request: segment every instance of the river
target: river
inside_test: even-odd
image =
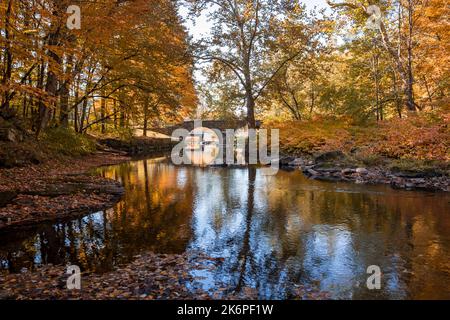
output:
[[[124,198],[111,209],[64,222],[42,224],[31,229],[0,235],[0,268],[15,272],[25,268],[32,269],[41,264],[78,264],[85,270],[104,273],[117,265],[129,262],[137,255],[146,251],[162,253],[187,253],[193,256],[201,253],[222,259],[223,263],[213,268],[192,269],[191,273],[199,278],[198,286],[210,291],[225,286],[238,290],[245,287],[254,288],[261,299],[290,299],[293,287],[316,288],[329,292],[331,299],[422,299],[427,298],[450,299],[450,196],[445,193],[418,192],[394,190],[387,186],[373,186],[309,180],[299,171],[280,171],[276,176],[266,176],[257,168],[238,168],[175,166],[163,158],[139,160],[97,170],[97,174],[122,181],[126,191]],[[380,290],[369,290],[366,285],[367,268],[372,265],[379,266],[382,271],[382,285]]]

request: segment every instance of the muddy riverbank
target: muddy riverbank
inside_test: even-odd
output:
[[[112,165],[128,161],[130,158],[121,154],[106,152],[99,152],[90,156],[60,160],[50,160],[41,164],[5,169],[0,169],[0,230],[5,231],[48,221],[71,218],[103,210],[110,207],[122,197],[124,190],[119,182],[90,174],[89,170],[101,166]]]

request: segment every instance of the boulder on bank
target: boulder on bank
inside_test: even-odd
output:
[[[442,176],[442,173],[435,171],[422,171],[424,172],[416,171],[407,171],[393,170],[392,173],[394,176],[402,178],[418,179],[421,178],[429,178],[438,177]]]
[[[0,141],[0,168],[4,168],[21,167],[30,164],[36,164],[40,163],[45,156],[43,152],[39,147],[37,143],[33,141],[28,141],[20,143],[17,143]]]
[[[37,140],[22,128],[19,122],[11,120],[5,120],[0,114],[0,168],[6,168],[19,167],[30,164],[36,164],[41,162],[44,156],[44,154]]]
[[[305,170],[304,169],[304,173],[307,175],[312,177],[319,176],[320,174],[319,172],[314,170],[315,169],[309,168]]]
[[[24,141],[28,134],[23,128],[21,123],[13,117],[9,119],[3,117],[3,116],[0,112],[0,141],[6,142],[17,143]]]
[[[333,173],[341,172],[341,169],[336,167],[324,167],[326,168],[318,167],[317,166],[313,169],[321,173],[328,174],[335,174]]]
[[[3,141],[17,143],[23,141],[23,136],[21,132],[20,131],[13,128],[10,128],[0,127],[0,141]]]
[[[303,159],[299,158],[294,159],[296,160],[291,161],[288,165],[291,167],[300,167],[304,166],[306,162]]]
[[[356,170],[351,168],[345,168],[347,169],[343,169],[341,172],[341,174],[345,176],[354,174],[355,172],[356,174]]]
[[[354,171],[358,174],[361,175],[366,175],[370,172],[365,168],[358,168]]]

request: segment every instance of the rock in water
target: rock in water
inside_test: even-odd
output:
[[[356,172],[356,170],[355,169],[347,168],[345,169],[344,169],[340,172],[344,175],[350,175]]]
[[[361,175],[366,175],[370,172],[365,168],[357,168],[356,170],[356,174],[357,173]]]
[[[312,169],[307,169],[306,172],[308,175],[313,176],[318,176],[319,174],[320,173]]]
[[[293,157],[281,157],[279,161],[279,165],[282,167],[290,166],[290,162],[291,163],[295,160],[297,160]]]
[[[299,158],[296,159],[292,161],[288,164],[291,167],[302,167],[305,163],[303,159]]]

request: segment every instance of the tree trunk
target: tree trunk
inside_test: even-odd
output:
[[[399,95],[397,83],[397,76],[396,71],[394,67],[392,67],[393,77],[393,89],[395,93],[395,100],[397,112],[400,119],[402,118],[402,103],[401,98]]]
[[[427,92],[429,103],[430,101],[431,108],[433,108],[432,103],[433,101],[432,96],[426,76],[423,76],[424,82],[425,87]]]
[[[121,128],[125,128],[126,120],[126,116],[125,112],[126,110],[124,102],[124,94],[122,90],[121,90],[119,95],[120,105],[119,104],[120,112],[120,117],[119,124]]]
[[[56,104],[58,84],[58,80],[56,74],[53,70],[61,64],[61,59],[51,48],[58,45],[60,34],[60,27],[53,25],[52,28],[57,28],[51,32],[48,37],[48,44],[50,48],[48,51],[47,55],[50,61],[48,67],[47,80],[45,88],[46,93],[54,100],[48,106],[43,103],[40,104],[39,117],[38,127],[36,134],[39,135],[41,131],[47,127],[50,119],[51,119],[51,110],[56,111]],[[54,17],[57,22],[58,20],[58,10],[54,10]]]
[[[3,57],[4,65],[2,83],[4,85],[9,85],[10,83],[12,72],[12,64],[11,43],[10,30],[9,30],[13,0],[8,1],[8,5],[5,16],[5,28],[4,32],[5,36],[5,40],[4,59]],[[7,88],[4,92],[4,95],[2,99],[2,105],[4,109],[0,111],[7,113],[4,111],[9,111],[10,105],[10,98],[9,91]]]
[[[101,118],[101,133],[104,134],[106,133],[106,101],[105,94],[106,96],[105,89],[102,89],[101,106],[100,116]]]
[[[147,137],[148,124],[148,120],[149,98],[147,95],[144,102],[144,113],[143,130],[143,136],[146,137]]]
[[[62,127],[67,128],[69,123],[69,93],[70,79],[72,71],[72,66],[73,58],[70,54],[67,58],[66,63],[66,67],[65,71],[66,77],[65,81],[62,83],[60,93],[60,123]]]
[[[113,106],[114,122],[114,129],[117,129],[118,125],[117,124],[117,102],[115,98],[113,101]]]
[[[246,102],[247,116],[247,120],[248,126],[251,130],[252,129],[256,128],[255,113],[255,101],[252,93],[251,90],[247,90],[246,93]]]
[[[376,109],[376,115],[377,121],[379,121],[383,120],[382,109],[381,111],[380,100],[380,93],[379,72],[379,58],[377,54],[375,54],[373,58],[373,71],[375,83],[375,89]]]
[[[68,126],[68,121],[69,119],[68,114],[69,94],[69,89],[67,88],[67,84],[64,84],[61,89],[60,104],[60,125],[65,128],[69,127]]]
[[[315,106],[315,97],[316,99],[314,87],[314,82],[311,81],[311,90],[310,94],[311,100],[310,109],[309,113],[311,117],[312,114]]]
[[[407,106],[408,110],[412,111],[416,111],[416,105],[414,99],[414,91],[413,87],[414,83],[413,70],[412,71],[413,63],[412,43],[413,29],[413,15],[414,11],[413,8],[412,0],[408,0],[408,31],[409,29],[408,36],[408,54],[407,77],[408,75],[406,87],[405,94],[407,98]]]
[[[79,79],[78,77],[75,83],[75,97],[74,97],[76,104],[74,108],[74,126],[75,132],[79,132],[79,106],[78,102],[79,96]]]
[[[88,98],[84,99],[83,101],[81,115],[80,121],[79,132],[80,133],[82,133],[84,128],[84,121],[85,121],[87,116],[88,102]],[[88,87],[86,90],[88,91]]]

